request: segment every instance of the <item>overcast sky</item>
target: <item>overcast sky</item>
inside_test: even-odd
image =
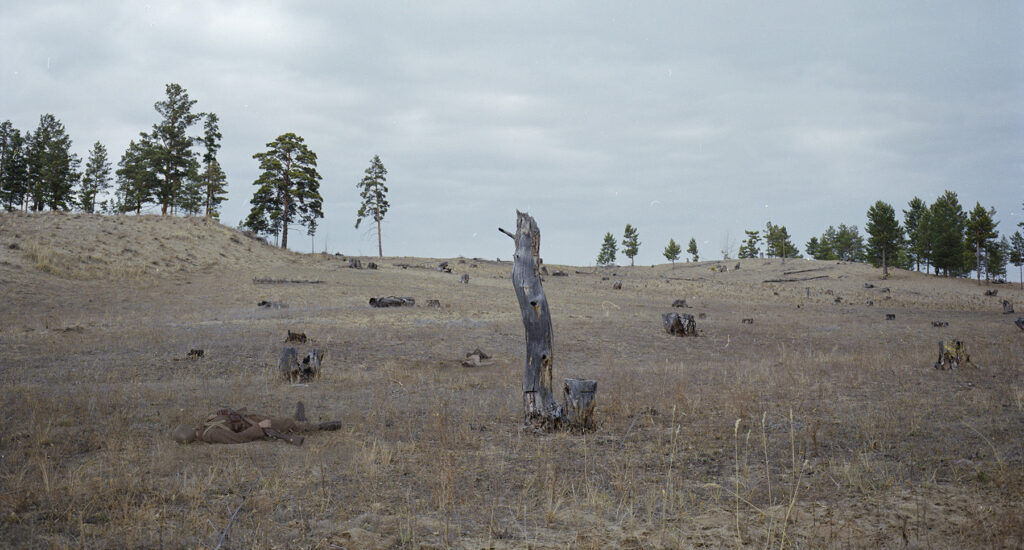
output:
[[[956,192],[967,210],[977,202],[997,208],[1000,231],[1011,232],[1024,217],[1024,10],[1023,2],[506,2],[68,2],[0,0],[0,116],[24,131],[34,129],[42,113],[52,113],[64,123],[82,158],[97,139],[106,145],[115,166],[129,141],[158,121],[152,104],[164,98],[165,83],[181,83],[201,110],[218,113],[224,138],[220,158],[230,183],[221,221],[234,227],[247,215],[258,168],[251,156],[283,132],[296,132],[318,154],[325,214],[313,244],[301,229],[289,239],[293,249],[375,255],[376,231],[354,225],[359,199],[356,184],[376,153],[388,170],[391,208],[383,224],[385,255],[512,257],[512,242],[496,228],[514,226],[516,208],[532,212],[542,231],[542,255],[548,263],[593,264],[606,231],[620,237],[627,222],[638,227],[642,244],[636,263],[659,263],[670,236],[683,246],[695,236],[703,259],[719,258],[726,245],[734,258],[745,229],[763,229],[766,221],[787,226],[797,247],[840,222],[864,228],[866,209],[880,199],[902,210],[915,195],[930,203],[947,188]]]

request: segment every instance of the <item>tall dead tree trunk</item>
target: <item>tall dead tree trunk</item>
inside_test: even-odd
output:
[[[542,261],[539,255],[540,233],[535,220],[528,214],[517,211],[517,228],[514,234],[498,229],[515,240],[515,249],[512,276],[513,284],[520,308],[525,330],[527,347],[523,383],[524,418],[527,423],[547,429],[553,429],[565,425],[582,428],[586,428],[592,425],[590,414],[593,409],[592,401],[596,388],[596,380],[579,380],[570,385],[568,378],[566,392],[576,396],[582,392],[587,394],[584,405],[575,407],[573,417],[567,418],[566,408],[555,400],[552,381],[553,377],[552,324],[547,300],[539,275]]]

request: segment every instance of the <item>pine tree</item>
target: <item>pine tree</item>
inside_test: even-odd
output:
[[[977,280],[980,285],[982,268],[986,269],[986,280],[988,280],[991,269],[986,253],[991,244],[998,236],[996,229],[998,222],[994,221],[995,209],[987,210],[977,202],[975,207],[970,213],[966,223],[966,236],[969,246],[974,252],[974,268],[977,274]]]
[[[896,219],[894,207],[882,201],[877,201],[867,212],[868,221],[866,225],[866,230],[869,234],[868,245],[868,259],[876,266],[881,265],[883,272],[883,278],[888,276],[888,265],[895,260],[903,242],[903,230]]]
[[[930,207],[926,225],[928,234],[927,238],[931,250],[930,255],[931,264],[936,268],[936,274],[940,269],[945,276],[959,276],[965,271],[965,253],[966,249],[964,235],[967,218],[958,200],[956,193],[947,190],[944,194],[937,198]]]
[[[927,224],[928,206],[923,200],[915,196],[908,204],[910,210],[903,210],[904,218],[904,225],[908,242],[907,248],[911,258],[914,262],[916,271],[920,271],[921,260],[926,260],[928,255]]]
[[[680,245],[674,241],[671,237],[668,244],[665,248],[663,252],[664,257],[668,260],[673,264],[678,260],[682,251]]]
[[[629,224],[627,224],[624,230],[624,235],[622,241],[623,248],[622,251],[631,260],[631,266],[634,266],[634,259],[637,254],[641,243],[638,239],[638,230]]]
[[[6,210],[13,211],[23,206],[27,206],[27,178],[26,141],[19,130],[12,125],[10,121],[4,121],[0,126],[0,202]]]
[[[191,112],[197,101],[189,98],[187,91],[178,84],[170,83],[165,86],[166,100],[156,102],[153,106],[162,119],[154,124],[151,134],[141,133],[140,138],[147,156],[148,166],[154,173],[156,184],[152,194],[161,207],[161,215],[173,213],[174,209],[181,205],[181,194],[188,179],[197,179],[198,165],[195,154],[191,148],[196,139],[188,135],[189,128],[199,120],[201,114]],[[194,198],[190,196],[186,200]]]
[[[370,165],[364,172],[364,177],[356,186],[361,189],[360,195],[363,201],[357,213],[357,220],[355,224],[357,229],[364,218],[372,219],[377,229],[379,257],[383,257],[382,248],[381,222],[389,209],[389,204],[386,197],[388,190],[386,185],[387,171],[377,154],[371,160]]]
[[[1008,254],[1009,260],[1013,265],[1019,267],[1020,283],[1021,289],[1024,289],[1024,265],[1024,238],[1019,231],[1015,231],[1010,240],[1010,249]]]
[[[597,258],[597,264],[603,266],[611,265],[615,263],[617,248],[616,241],[612,233],[608,232],[604,237],[602,245]]]
[[[766,224],[765,236],[766,248],[766,254],[771,257],[790,258],[797,258],[801,257],[799,251],[792,242],[787,230],[785,226],[776,225],[769,221]]]
[[[145,149],[147,143],[131,141],[125,152],[120,159],[116,173],[118,185],[112,207],[113,211],[120,213],[134,212],[139,215],[144,204],[151,201],[153,189],[157,186],[156,173],[149,165],[149,157]]]
[[[699,257],[697,245],[695,238],[691,237],[690,242],[689,240],[688,246],[687,253],[692,256],[692,261],[695,262],[699,261]]]
[[[110,186],[111,165],[108,160],[107,149],[97,140],[90,151],[81,181],[78,202],[82,210],[87,213],[93,213],[96,209],[96,202],[98,195],[106,191]]]
[[[41,115],[39,124],[35,132],[28,136],[26,156],[28,191],[32,203],[29,207],[36,212],[48,207],[52,210],[69,210],[74,200],[73,189],[80,177],[79,169],[80,159],[70,151],[72,141],[66,132],[63,124],[51,114]]]
[[[205,212],[205,216],[209,218],[219,218],[219,212],[220,204],[226,200],[226,189],[227,185],[226,176],[217,158],[217,153],[221,147],[220,142],[222,135],[219,130],[219,117],[213,113],[206,113],[204,119],[204,134],[201,140],[205,149],[203,156],[203,170],[200,178]]]
[[[991,240],[988,244],[985,251],[986,263],[986,274],[991,276],[993,280],[1005,280],[1007,273],[1006,265],[1007,259],[1011,251],[1011,245],[1004,234],[999,241]]]
[[[306,233],[312,235],[316,229],[316,219],[323,218],[322,207],[323,200],[319,190],[320,175],[317,171],[317,155],[305,145],[303,138],[293,133],[285,133],[272,142],[267,143],[268,151],[254,154],[253,158],[259,161],[262,173],[254,183],[257,187],[251,202],[253,207],[243,225],[257,233],[281,234],[280,248],[287,248],[289,224],[297,223],[308,228]]]
[[[745,230],[746,238],[741,244],[738,254],[740,259],[747,258],[757,258],[760,254],[760,242],[761,240],[760,231]]]

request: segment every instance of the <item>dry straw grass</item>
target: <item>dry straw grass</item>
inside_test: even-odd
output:
[[[885,282],[871,267],[804,261],[743,260],[740,271],[712,272],[710,263],[584,271],[544,281],[554,315],[556,377],[583,376],[599,379],[598,430],[584,435],[537,435],[519,428],[523,335],[506,262],[450,259],[453,275],[431,270],[438,260],[387,257],[378,271],[347,269],[342,258],[277,252],[228,228],[201,220],[5,214],[0,217],[0,284],[7,299],[0,313],[0,540],[13,547],[92,548],[216,547],[231,520],[222,548],[382,548],[1011,547],[1023,545],[1022,499],[1024,399],[1020,332],[998,306],[1004,297],[1021,303],[1020,289],[1004,284],[994,300],[972,281],[949,281],[901,271]],[[301,449],[269,441],[239,446],[176,446],[166,431],[225,403],[287,415],[301,398],[311,419],[341,419],[342,431],[311,435]],[[328,351],[322,378],[305,386],[278,381],[275,362],[288,329],[304,331]],[[660,329],[660,315],[675,298],[687,298],[703,335],[688,339],[670,337]],[[965,339],[977,368],[933,370],[938,338]],[[442,308],[370,309],[367,298],[391,294],[441,300]],[[829,278],[797,283],[761,283],[810,267]],[[475,370],[458,366],[464,353],[479,346],[495,358]],[[253,277],[324,280],[320,285],[255,285]],[[144,275],[121,276],[115,265],[145,265]],[[262,299],[287,302],[287,310],[257,309]],[[192,347],[207,350],[200,361],[180,361]]]

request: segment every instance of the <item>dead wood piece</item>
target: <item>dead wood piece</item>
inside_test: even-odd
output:
[[[350,258],[348,267],[354,269],[362,269],[362,264],[360,259],[356,258]]]
[[[938,359],[934,365],[934,368],[941,370],[951,369],[960,367],[962,363],[970,363],[970,357],[967,352],[965,343],[958,340],[941,340],[939,343],[940,354]]]
[[[776,283],[797,282],[828,278],[828,275],[821,275],[817,276],[802,278],[773,279],[770,279],[762,281],[764,283]]]
[[[735,270],[739,270],[740,268],[740,262],[736,263],[733,269]]]
[[[744,324],[753,324],[754,322],[753,318],[743,318],[741,322]]]
[[[582,430],[588,430],[594,427],[593,413],[596,403],[595,397],[597,386],[597,380],[566,378],[563,390],[566,406],[566,418],[570,425]]]
[[[677,299],[673,301],[672,306],[673,307],[687,308],[690,307],[687,303],[685,299]]]
[[[946,321],[932,321],[931,324],[934,327],[948,327],[949,323]]]
[[[429,307],[440,308],[441,306],[440,301],[436,299],[431,299],[427,301],[426,306]]]
[[[283,377],[288,380],[292,380],[297,375],[298,369],[298,357],[296,347],[285,346],[282,350],[279,360],[279,370]]]
[[[186,360],[196,360],[200,359],[204,357],[205,353],[203,349],[191,349],[186,356]]]
[[[662,316],[664,329],[669,334],[675,335],[680,337],[696,335],[696,324],[693,316],[688,314],[672,313],[663,313]]]
[[[556,270],[552,271],[551,276],[556,277],[567,277],[568,273],[564,271],[560,270]]]
[[[822,271],[828,271],[834,269],[830,267],[822,267],[820,268],[812,268],[808,269],[796,270],[787,271],[783,272],[783,275],[790,275],[802,273]]]
[[[1014,313],[1013,303],[1008,300],[1003,300],[1002,302],[1003,314],[1007,314]]]
[[[287,336],[285,342],[290,343],[305,343],[308,341],[308,337],[302,332],[294,332],[290,330],[287,330]]]
[[[1015,320],[1015,324],[1022,330],[1024,330],[1024,317],[1019,317]]]
[[[873,300],[868,299],[865,303],[868,306],[873,306]]]
[[[380,308],[390,307],[413,306],[415,305],[415,300],[411,297],[404,297],[389,296],[385,297],[375,297],[369,299],[369,306]]]
[[[481,366],[482,362],[482,356],[475,354],[467,354],[467,359],[461,362],[462,367],[470,368],[477,367]]]
[[[303,382],[308,381],[318,376],[322,363],[325,351],[318,348],[312,348],[309,352],[303,359],[299,367],[298,380]]]
[[[617,290],[622,288],[622,281],[620,280],[618,280],[614,282],[612,288]]]
[[[703,312],[702,312],[698,314],[698,319],[699,319],[703,320],[707,318],[707,314]]]
[[[505,234],[513,238],[515,245],[513,260],[512,281],[520,308],[526,335],[526,356],[523,380],[523,395],[524,417],[528,425],[549,430],[565,426],[574,427],[573,421],[588,418],[580,415],[569,417],[565,412],[567,405],[560,405],[554,398],[552,384],[553,363],[551,314],[540,276],[540,232],[535,220],[528,214],[517,211],[517,226],[514,234],[501,230]],[[582,429],[586,426],[575,426]],[[592,390],[596,390],[595,382]]]
[[[325,282],[322,280],[314,280],[292,279],[284,279],[262,278],[253,278],[253,284],[321,284]]]
[[[865,288],[868,289],[874,288],[874,285],[871,283],[867,283],[867,282],[863,284]]]
[[[992,289],[984,291],[984,295],[987,296],[997,296],[998,292],[998,289]]]
[[[478,356],[482,360],[490,359],[491,357],[490,355],[484,352],[478,347],[473,350],[473,351],[466,354],[467,358],[474,355]]]
[[[288,308],[287,304],[281,302],[273,301],[262,300],[257,303],[257,307],[269,309],[281,309]]]
[[[834,303],[837,304],[841,303],[842,302],[842,298],[837,296],[834,299]]]
[[[367,267],[367,269],[373,270],[377,270],[379,265],[374,262],[368,262]]]
[[[460,282],[464,284],[468,284],[470,278],[468,274],[462,274],[460,278]]]
[[[896,316],[894,313],[886,313],[885,315],[885,319],[888,320],[895,320]]]
[[[547,266],[541,266],[541,273],[544,275],[548,275],[548,271],[546,267]]]
[[[441,272],[450,273],[452,272],[452,269],[447,261],[446,261],[439,263],[436,269]]]

